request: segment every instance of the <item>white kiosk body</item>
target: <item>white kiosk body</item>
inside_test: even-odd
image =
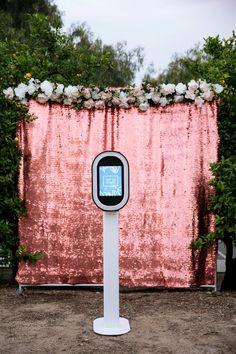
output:
[[[92,165],[92,194],[94,202],[99,208],[103,210],[103,267],[104,287],[103,291],[104,301],[104,317],[94,320],[93,325],[94,332],[103,335],[119,335],[124,334],[130,331],[129,320],[119,317],[119,246],[118,223],[118,210],[122,208],[127,202],[129,198],[129,166],[127,160],[121,153],[112,151],[106,151],[96,156]]]

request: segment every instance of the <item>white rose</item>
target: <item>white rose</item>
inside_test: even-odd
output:
[[[147,101],[145,95],[140,95],[142,96],[138,96],[137,99],[137,103],[140,104]]]
[[[218,84],[214,84],[212,85],[215,92],[215,93],[220,94],[224,89],[224,87],[222,85]]]
[[[18,85],[14,90],[16,96],[21,100],[25,99],[25,96],[28,91],[28,86],[22,83]]]
[[[195,103],[198,107],[202,107],[204,103],[204,99],[203,99],[199,96],[195,98]]]
[[[136,102],[136,98],[130,95],[129,97],[128,95],[127,102],[131,104]]]
[[[110,92],[101,92],[101,99],[106,102],[108,102],[111,98],[112,100],[112,93]]]
[[[32,95],[37,89],[36,85],[32,82],[30,83],[29,83],[28,87],[28,91],[29,95]]]
[[[184,100],[184,96],[180,95],[175,95],[174,98],[174,102],[177,103],[182,102]]]
[[[187,90],[185,94],[185,98],[188,99],[195,100],[196,95],[195,95],[193,91],[189,90]]]
[[[46,103],[48,101],[49,97],[46,95],[42,93],[40,93],[39,95],[38,93],[37,100],[38,102],[42,104]]]
[[[10,87],[6,88],[8,89],[3,90],[3,92],[6,98],[12,100],[14,97],[14,90]]]
[[[181,95],[185,93],[186,92],[186,88],[187,88],[185,84],[181,83],[178,83],[176,86],[176,93],[177,95]]]
[[[175,92],[175,85],[173,84],[162,84],[160,87],[160,93],[166,96],[167,95],[171,94]]]
[[[151,98],[154,103],[157,104],[160,102],[160,94],[154,92],[154,94],[153,92]]]
[[[203,92],[204,92],[210,89],[210,84],[209,84],[205,81],[200,81],[199,86],[199,87],[202,93]]]
[[[93,92],[92,90],[91,96],[93,100],[99,100],[99,99],[101,95],[100,96],[99,91],[94,90]]]
[[[123,108],[127,108],[129,107],[128,103],[128,99],[126,93],[122,91],[121,90],[119,96],[120,102],[119,107]]]
[[[132,90],[131,94],[135,97],[139,97],[143,95],[144,93],[144,89],[143,91],[140,87],[136,87]]]
[[[73,100],[69,98],[65,98],[63,101],[63,104],[66,105],[71,105],[73,101],[71,101]]]
[[[162,107],[166,106],[168,103],[167,99],[165,98],[167,97],[161,97],[159,102]]]
[[[88,100],[83,102],[84,109],[85,108],[90,109],[94,108],[95,105],[93,100],[91,99]]]
[[[120,101],[118,97],[113,97],[112,101],[112,105],[119,105],[120,103]]]
[[[47,80],[44,80],[40,85],[41,90],[45,93],[46,96],[50,97],[52,95],[54,86],[52,83]]]
[[[83,97],[86,99],[87,99],[91,98],[91,94],[89,89],[88,88],[84,88],[81,93],[82,93]]]
[[[76,100],[79,96],[79,92],[77,87],[76,86],[72,86],[70,85],[64,89],[64,92],[67,97],[72,100]]]
[[[53,93],[50,97],[50,100],[56,102],[60,103],[61,101],[62,103],[63,98],[59,95]]]
[[[214,92],[210,90],[207,91],[202,93],[202,98],[207,101],[212,101],[214,97]]]
[[[119,105],[120,108],[128,109],[129,108],[129,104],[126,102],[121,102]]]
[[[143,102],[139,105],[139,109],[142,111],[146,111],[149,107],[149,106],[148,102]]]
[[[104,109],[105,108],[105,104],[104,101],[100,100],[99,100],[95,102],[95,108],[98,109]]]
[[[151,92],[149,93],[145,93],[145,95],[144,95],[146,99],[147,100],[152,98],[152,93]]]
[[[28,82],[28,87],[32,86],[31,85],[35,87],[35,90],[38,90],[40,86],[40,81],[37,79],[31,78]]]
[[[198,84],[195,80],[191,80],[188,84],[188,90],[194,92],[198,89],[199,85]]]
[[[54,92],[55,94],[55,95],[59,96],[63,94],[64,86],[63,84],[57,84],[57,86]]]

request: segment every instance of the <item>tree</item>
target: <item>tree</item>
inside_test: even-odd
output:
[[[206,55],[198,43],[193,49],[188,50],[184,56],[178,55],[176,52],[173,56],[171,61],[168,65],[166,69],[159,73],[158,77],[154,77],[148,74],[148,73],[144,75],[143,81],[147,81],[154,86],[164,83],[169,84],[167,83],[172,83],[177,84],[180,82],[186,83],[193,79],[199,79],[203,74],[203,70],[204,64],[206,60]]]
[[[18,30],[24,30],[25,34],[27,33],[26,30],[28,30],[28,22],[29,18],[28,15],[37,14],[42,14],[48,17],[50,25],[54,26],[58,26],[58,25],[62,26],[62,22],[61,15],[56,5],[51,2],[53,1],[45,0],[1,0],[0,5],[0,11],[6,16],[10,19],[11,28],[12,27]]]
[[[196,249],[200,249],[205,250],[213,245],[217,239],[223,240],[226,246],[226,271],[224,280],[222,284],[222,290],[231,289],[236,289],[236,259],[233,259],[233,245],[236,244],[236,170],[236,36],[234,31],[229,39],[220,39],[219,36],[207,38],[202,49],[198,46],[187,52],[185,56],[175,56],[167,69],[156,78],[150,80],[158,85],[160,81],[177,83],[178,82],[186,83],[191,79],[204,79],[209,82],[217,83],[222,83],[224,88],[219,105],[218,120],[218,126],[220,138],[220,161],[212,165],[211,168],[214,178],[209,183],[215,187],[215,195],[210,199],[209,211],[215,212],[215,231],[206,235],[200,235],[200,238],[192,245]]]

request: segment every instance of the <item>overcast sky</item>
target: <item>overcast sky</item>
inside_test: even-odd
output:
[[[236,0],[118,0],[53,0],[63,14],[63,20],[65,25],[65,29],[68,29],[72,23],[81,23],[86,22],[93,33],[95,38],[99,38],[106,44],[114,44],[120,41],[126,41],[129,49],[139,46],[144,47],[145,57],[145,66],[153,62],[157,72],[161,69],[166,68],[171,59],[171,56],[176,52],[182,54],[187,50],[191,48],[198,42],[203,43],[205,38],[209,36],[215,36],[219,34],[221,38],[229,37],[236,28]],[[137,82],[143,74],[143,72],[138,75]]]

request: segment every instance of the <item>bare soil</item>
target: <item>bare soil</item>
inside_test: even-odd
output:
[[[103,306],[102,291],[74,290],[36,289],[28,288],[24,295],[18,296],[14,288],[0,287],[0,354],[27,354],[62,353],[83,354],[138,353],[142,354],[153,353],[178,353],[182,354],[213,353],[236,353],[236,293],[225,293],[220,296],[206,291],[126,291],[121,293],[121,315],[129,319],[131,326],[131,332],[121,336],[112,337],[96,335],[92,329],[93,320],[103,315]]]

